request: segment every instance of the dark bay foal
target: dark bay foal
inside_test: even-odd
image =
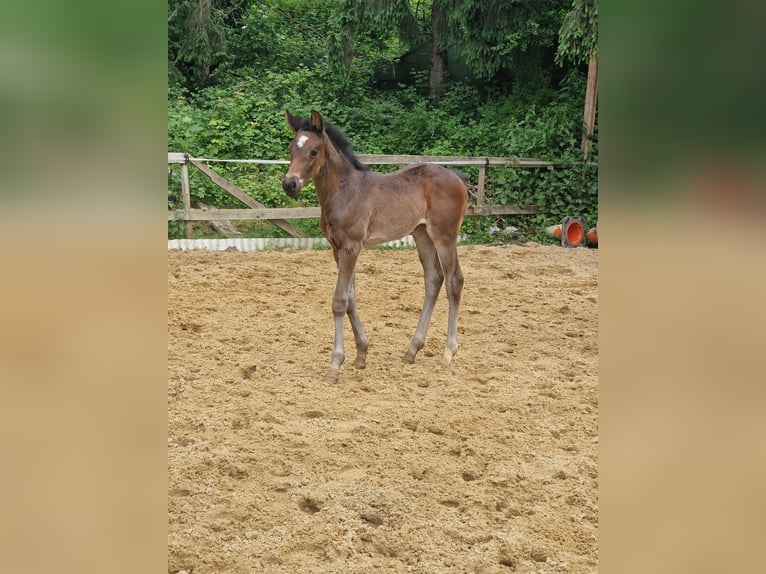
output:
[[[372,172],[353,155],[350,143],[337,128],[324,122],[319,113],[312,110],[309,119],[298,119],[285,110],[287,122],[296,134],[289,147],[291,161],[282,185],[287,195],[297,199],[303,185],[313,179],[321,210],[320,226],[332,249],[338,269],[337,283],[332,302],[335,330],[332,362],[326,379],[330,383],[336,382],[340,368],[345,359],[343,339],[344,316],[348,315],[355,339],[357,353],[354,366],[365,368],[368,340],[357,311],[355,291],[355,266],[362,247],[398,239],[411,233],[416,243],[425,278],[425,297],[415,334],[403,360],[411,364],[424,344],[430,320],[441,285],[445,284],[449,305],[445,360],[449,363],[457,350],[457,323],[463,280],[457,253],[457,241],[467,202],[467,188],[461,178],[452,171],[434,164],[423,163],[411,165],[394,173],[384,174]]]

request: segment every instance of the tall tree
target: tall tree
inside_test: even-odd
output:
[[[468,65],[477,76],[489,79],[502,68],[516,68],[529,51],[539,48],[552,48],[556,46],[557,32],[564,14],[567,0],[442,0],[447,13],[450,33],[461,46]]]
[[[433,0],[431,8],[431,65],[429,77],[429,89],[431,97],[435,100],[440,100],[445,90],[448,59],[448,37],[449,37],[447,16],[443,4],[445,0]]]
[[[353,61],[354,40],[359,30],[369,35],[397,35],[405,45],[412,45],[426,34],[426,30],[419,19],[423,14],[420,10],[420,4],[413,6],[409,0],[340,0],[335,17],[337,21],[337,32],[330,37],[329,54],[330,67],[337,75],[348,80]]]
[[[232,28],[236,28],[239,20],[245,16],[249,8],[250,0],[168,0],[168,57],[169,71],[192,87],[201,87],[208,83],[212,69],[221,59],[227,38]]]
[[[342,22],[336,60],[348,71],[352,58],[352,40],[356,24],[364,22],[383,30],[394,30],[406,41],[431,38],[431,58],[429,80],[430,94],[437,100],[443,92],[446,82],[448,48],[454,44],[459,46],[470,69],[479,77],[490,78],[503,68],[516,67],[527,52],[536,48],[555,47],[557,35],[567,0],[425,0],[414,3],[407,0],[343,0],[340,10]]]
[[[589,157],[595,128],[595,122],[598,87],[598,0],[573,0],[571,9],[562,23],[559,34],[559,42],[556,58],[557,64],[562,65],[565,59],[580,64],[588,60],[588,75],[586,90],[583,120],[583,132],[581,146],[585,160]]]

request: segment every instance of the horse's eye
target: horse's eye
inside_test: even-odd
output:
[[[313,148],[310,152],[310,156],[311,158],[315,158],[317,156],[318,152],[318,148]]]

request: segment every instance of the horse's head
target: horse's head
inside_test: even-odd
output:
[[[324,162],[324,125],[321,115],[313,109],[309,120],[303,121],[291,115],[289,111],[285,109],[285,116],[288,124],[296,134],[289,147],[290,157],[290,164],[286,175],[281,185],[286,194],[292,198],[297,199],[304,184],[316,176]]]

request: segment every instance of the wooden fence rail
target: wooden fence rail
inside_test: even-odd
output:
[[[168,164],[181,164],[181,193],[183,209],[168,211],[168,220],[197,221],[268,220],[282,228],[293,237],[304,237],[305,233],[289,223],[287,219],[319,218],[320,207],[276,208],[267,208],[208,166],[205,162],[268,164],[289,165],[288,160],[236,159],[216,159],[194,158],[185,153],[168,153]],[[365,163],[375,165],[406,165],[419,162],[425,162],[458,167],[479,167],[479,173],[475,196],[476,204],[467,208],[466,216],[538,214],[540,210],[535,206],[493,205],[485,204],[485,191],[486,171],[487,167],[525,168],[567,167],[575,164],[571,162],[554,162],[531,158],[393,155],[356,154]],[[191,163],[217,185],[242,202],[251,209],[192,209],[188,167]],[[188,239],[191,235],[191,229],[187,222],[185,233]]]

